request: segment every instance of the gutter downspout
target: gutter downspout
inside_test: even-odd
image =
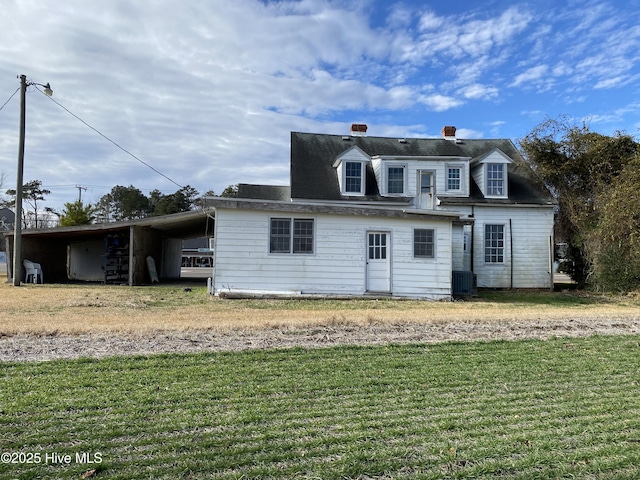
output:
[[[470,269],[473,274],[474,270],[474,242],[475,222],[475,212],[474,207],[472,204],[471,211],[472,209],[471,217],[474,218],[474,221],[471,226],[470,251]]]
[[[514,256],[513,251],[513,231],[512,220],[510,217],[509,221],[510,243],[510,289],[513,289],[514,263],[513,260]]]
[[[207,220],[206,232],[207,237],[209,233],[208,223],[210,218],[213,222],[213,226],[212,230],[213,242],[209,238],[209,248],[213,248],[212,259],[212,263],[211,276],[207,280],[207,290],[210,295],[215,295],[216,264],[217,248],[217,225],[218,209],[214,207],[213,212],[213,216],[207,214]]]

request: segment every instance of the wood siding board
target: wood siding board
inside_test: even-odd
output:
[[[549,257],[549,237],[553,235],[553,210],[538,208],[497,208],[477,208],[474,238],[474,270],[478,277],[478,286],[494,288],[550,288]],[[485,224],[501,224],[505,226],[505,261],[501,264],[486,264],[484,260],[484,228]]]
[[[450,294],[451,244],[450,218],[426,219],[420,216],[396,218],[361,217],[346,215],[315,214],[315,250],[313,255],[268,254],[268,219],[274,216],[288,217],[291,212],[227,210],[220,209],[217,220],[215,289],[236,288],[240,289],[301,291],[311,293],[339,293],[362,294],[366,287],[366,232],[370,230],[387,231],[391,233],[391,247],[392,287],[394,294],[429,298],[433,295],[439,298]],[[436,228],[436,259],[426,261],[413,259],[413,228]],[[242,243],[236,240],[244,236]]]

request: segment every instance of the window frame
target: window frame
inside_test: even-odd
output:
[[[270,255],[315,255],[316,223],[315,218],[303,217],[270,217],[269,222],[269,241],[268,250]],[[281,222],[282,226],[287,225],[286,233],[273,233],[274,222]],[[280,248],[274,250],[274,240],[278,241],[287,238],[288,249]],[[311,225],[311,231],[302,232],[296,224],[296,222],[304,222]],[[309,248],[301,248],[305,246]]]
[[[383,231],[367,231],[367,260],[387,260],[389,253],[389,232]]]
[[[490,265],[501,265],[505,264],[506,252],[505,224],[485,224],[484,227],[483,247],[484,263]]]
[[[464,174],[464,166],[460,164],[447,164],[446,166],[445,191],[449,193],[462,193],[465,191]],[[450,175],[451,170],[458,170],[459,176],[457,179],[452,179]],[[457,188],[452,188],[449,183],[453,180],[457,180],[459,187]]]
[[[405,196],[407,193],[407,182],[408,184],[407,174],[408,168],[407,164],[389,163],[385,165],[385,175],[386,173],[385,184],[386,194],[390,196]],[[389,186],[390,188],[390,169],[402,169],[402,192],[391,192]]]
[[[413,228],[413,258],[416,259],[427,260],[431,260],[436,258],[436,228]],[[416,237],[419,232],[430,233],[431,237],[430,243],[427,236],[426,241],[418,242]],[[419,244],[424,246],[428,249],[430,245],[431,250],[431,254],[418,254],[417,247]]]
[[[486,182],[486,196],[491,197],[507,197],[506,182],[506,164],[493,162],[485,164]],[[492,173],[497,174],[499,169],[499,178],[496,177],[492,177]],[[492,172],[492,167],[499,167],[495,169]],[[500,193],[497,193],[498,189]]]
[[[362,161],[354,160],[344,160],[342,163],[342,183],[343,187],[342,190],[344,195],[364,195],[365,186],[366,170],[366,163]],[[359,189],[356,191],[349,191],[349,179],[358,177],[348,176],[349,164],[359,165],[360,170],[359,181]]]

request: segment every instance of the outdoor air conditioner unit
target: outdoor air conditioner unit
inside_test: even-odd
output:
[[[452,280],[452,292],[454,297],[471,296],[477,294],[477,275],[470,271],[453,271]]]

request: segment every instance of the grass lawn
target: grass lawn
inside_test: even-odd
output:
[[[541,341],[445,343],[441,344],[254,351],[189,355],[163,355],[86,360],[0,364],[0,452],[4,452],[0,478],[107,478],[111,479],[242,478],[435,478],[640,478],[640,336],[627,335]]]

